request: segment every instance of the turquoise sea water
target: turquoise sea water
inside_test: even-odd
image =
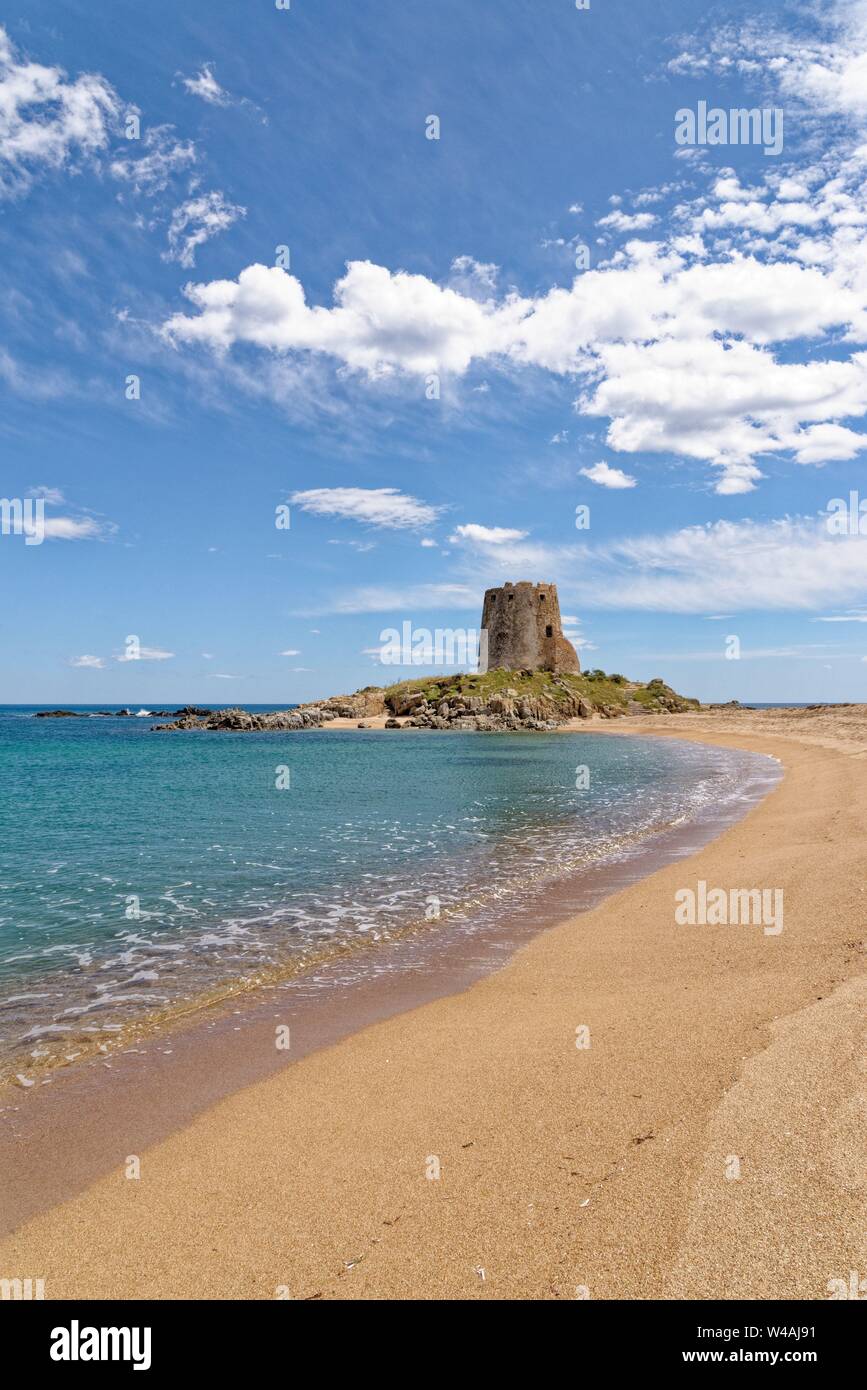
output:
[[[365,938],[379,942],[435,919],[457,933],[469,932],[555,879],[628,853],[664,828],[714,818],[757,796],[773,775],[770,760],[751,754],[638,737],[319,730],[284,734],[151,733],[151,718],[34,719],[34,708],[0,707],[0,1057],[38,1057],[47,1046],[91,1040],[151,1011],[169,1009],[224,984]]]

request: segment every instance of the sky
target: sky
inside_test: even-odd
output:
[[[477,630],[485,587],[524,580],[557,584],[566,629],[586,667],[666,681],[701,700],[865,700],[867,692],[867,514],[862,458],[867,402],[867,1],[623,0],[377,0],[375,7],[338,0],[206,0],[16,2],[0,34],[0,494],[11,504],[0,534],[0,703],[211,705],[296,702],[425,673],[432,667],[385,667],[379,657],[388,630]],[[730,111],[762,116],[741,126]]]

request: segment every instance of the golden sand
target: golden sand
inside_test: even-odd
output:
[[[68,1202],[36,1217],[0,1244],[0,1275],[43,1277],[48,1298],[661,1298],[828,1298],[828,1280],[867,1275],[863,1040],[867,707],[831,712],[702,714],[588,724],[593,731],[674,735],[773,754],[785,764],[785,780],[755,810],[694,856],[668,866],[523,946],[506,967],[463,992],[372,1026],[220,1102],[172,1137],[141,1153],[141,1179],[127,1179],[123,1164]],[[755,926],[677,926],[673,895],[699,881],[727,888],[783,888],[786,926],[776,937]]]

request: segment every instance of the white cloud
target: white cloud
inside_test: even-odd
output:
[[[706,192],[674,208],[664,229],[654,212],[625,213],[616,195],[601,228],[629,233],[657,223],[659,240],[631,240],[597,267],[535,296],[495,292],[495,267],[458,257],[448,284],[365,262],[350,262],[334,287],[331,304],[309,304],[300,281],[278,267],[249,266],[235,279],[186,286],[191,311],[170,316],[162,331],[176,346],[202,344],[222,354],[247,346],[299,360],[327,358],[340,374],[354,373],[363,383],[435,373],[460,377],[476,365],[542,371],[577,383],[576,411],[608,420],[605,444],[619,453],[649,452],[705,462],[716,471],[716,491],[727,496],[750,491],[762,476],[761,459],[774,455],[806,466],[854,458],[862,451],[867,403],[867,270],[863,251],[867,225],[867,146],[841,145],[836,127],[827,131],[828,150],[743,183],[733,169],[708,170]],[[674,71],[698,70],[760,75],[789,98],[797,90],[813,112],[867,113],[867,80],[862,103],[857,79],[867,72],[867,3],[835,7],[829,38],[811,46],[753,24],[718,34],[702,52],[687,48],[672,65]]]
[[[590,467],[579,469],[579,473],[600,486],[610,489],[628,489],[637,486],[637,480],[619,469],[610,466],[605,462],[601,461]]]
[[[300,650],[292,649],[287,649],[278,654],[285,657],[295,657],[301,654]]]
[[[223,106],[230,104],[232,100],[231,96],[221,87],[214,74],[214,63],[204,63],[199,72],[193,77],[182,77],[183,84],[189,93],[200,98],[209,104]]]
[[[129,142],[130,150],[139,143],[147,153],[141,154],[125,153],[112,159],[109,166],[111,175],[116,179],[129,185],[135,193],[150,195],[163,191],[173,176],[196,162],[197,154],[195,144],[189,140],[183,141],[175,138],[172,125],[149,128],[141,142]]]
[[[437,548],[437,543],[434,539],[427,537],[423,537],[420,543],[422,548]]]
[[[589,542],[551,546],[528,540],[496,548],[467,543],[459,558],[460,577],[480,590],[508,574],[548,574],[556,577],[563,602],[585,609],[614,609],[719,615],[758,610],[815,612],[849,604],[855,609],[867,591],[867,537],[839,537],[829,533],[826,516],[815,518],[784,518],[764,523],[748,521],[723,521],[594,545]]]
[[[592,561],[599,574],[599,582],[579,582],[578,591],[590,602],[589,590],[594,590],[594,606],[610,608],[624,607],[686,613],[755,610],[812,610],[862,598],[867,584],[867,539],[831,536],[824,520],[783,519],[767,523],[725,522],[621,542],[596,552]]]
[[[334,289],[335,305],[331,310],[307,304],[301,282],[278,266],[253,265],[242,271],[237,280],[186,285],[185,294],[198,312],[195,316],[174,315],[164,326],[164,334],[174,342],[198,342],[223,351],[238,342],[278,351],[300,350],[327,353],[375,379],[401,370],[420,375],[441,371],[464,373],[474,358],[507,350],[523,310],[519,300],[504,307],[480,302],[448,287],[442,288],[423,276],[386,270],[369,262],[351,262]]]
[[[499,267],[492,263],[480,263],[470,256],[462,255],[452,260],[449,283],[454,289],[472,298],[486,298],[496,292]]]
[[[61,490],[43,485],[40,485],[29,489],[29,495],[35,498],[42,498],[46,503],[57,504],[61,504],[65,502],[65,498]]]
[[[520,540],[526,537],[528,532],[511,528],[491,527],[471,523],[457,526],[454,533],[449,539],[453,542],[460,540],[468,540],[482,544],[496,546]]]
[[[314,607],[296,611],[295,616],[303,616],[311,614],[343,614],[384,612],[410,614],[415,611],[436,609],[470,611],[481,611],[482,591],[479,587],[456,583],[444,583],[399,587],[358,587],[344,594],[331,595]]]
[[[141,661],[161,661],[173,658],[175,654],[169,651],[157,648],[152,648],[142,645],[137,648],[135,653],[126,650],[122,653],[115,654],[114,659],[119,662]]]
[[[620,453],[648,450],[707,460],[722,470],[719,491],[748,490],[761,475],[754,461],[756,454],[793,451],[802,463],[851,455],[859,446],[854,432],[842,433],[844,419],[865,414],[865,360],[855,352],[848,360],[813,360],[804,365],[778,360],[770,345],[824,335],[836,326],[867,339],[867,305],[854,268],[850,279],[795,262],[771,263],[741,254],[716,264],[693,263],[655,243],[632,242],[607,267],[578,276],[570,289],[553,289],[533,302],[513,296],[481,304],[425,279],[355,262],[335,288],[335,308],[309,307],[298,280],[276,267],[249,267],[237,280],[187,287],[188,296],[201,311],[196,317],[174,316],[164,330],[175,341],[204,342],[222,351],[244,341],[270,350],[323,352],[372,377],[404,372],[466,371],[473,360],[491,358],[585,378],[596,386],[579,396],[579,411],[610,418],[607,443]],[[834,426],[832,433],[813,434],[815,425]]]
[[[105,660],[101,657],[93,655],[83,655],[70,658],[68,665],[75,668],[103,669],[105,665]]]
[[[43,532],[46,538],[69,540],[93,539],[102,534],[104,529],[102,525],[92,517],[46,516],[44,520]]]
[[[654,214],[646,212],[628,214],[619,210],[615,210],[597,221],[596,225],[620,233],[645,230],[652,226],[658,220]]]
[[[58,169],[75,163],[76,159],[92,159],[107,146],[112,128],[120,113],[120,100],[111,85],[99,74],[82,74],[71,81],[62,68],[30,62],[13,46],[4,28],[0,27],[0,194],[15,194],[25,191],[41,168]]]
[[[443,509],[423,502],[392,487],[373,489],[350,487],[308,489],[291,494],[290,501],[304,511],[315,515],[354,520],[385,529],[413,529],[430,524],[435,521]]]
[[[246,208],[229,202],[221,191],[216,190],[190,198],[173,210],[168,231],[169,250],[163,258],[176,261],[184,267],[193,267],[196,250],[208,240],[230,227],[241,217],[246,216]]]

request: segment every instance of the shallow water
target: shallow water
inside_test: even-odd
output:
[[[106,1037],[129,1021],[174,1008],[235,982],[325,959],[360,942],[376,943],[434,928],[470,938],[584,869],[630,858],[666,829],[733,818],[775,780],[775,764],[757,754],[640,737],[317,730],[294,734],[152,733],[148,718],[36,720],[29,709],[0,708],[0,1055],[38,1061],[49,1050]]]

